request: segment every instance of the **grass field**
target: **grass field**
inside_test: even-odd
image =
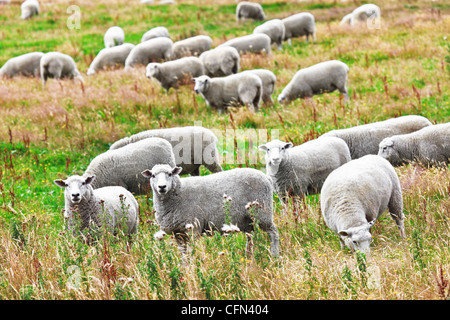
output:
[[[235,1],[180,1],[174,6],[143,6],[137,1],[76,1],[81,11],[80,29],[69,29],[67,9],[72,1],[41,1],[41,14],[32,20],[21,21],[19,4],[0,6],[0,65],[15,56],[32,51],[60,51],[73,56],[86,82],[49,80],[44,90],[38,78],[0,79],[0,299],[371,299],[445,299],[450,297],[450,174],[448,170],[430,169],[410,165],[396,168],[402,184],[407,238],[402,240],[389,214],[384,214],[372,228],[374,239],[369,257],[340,250],[338,237],[323,223],[318,196],[308,196],[295,208],[290,202],[287,214],[283,214],[278,198],[274,196],[274,219],[280,233],[280,258],[270,258],[266,234],[256,231],[253,258],[245,256],[245,236],[241,234],[225,237],[217,235],[192,240],[191,265],[182,267],[179,253],[173,239],[153,240],[157,228],[150,195],[136,197],[141,207],[139,235],[129,250],[123,237],[104,237],[91,246],[65,232],[62,212],[64,201],[62,190],[53,184],[53,180],[83,173],[90,161],[121,137],[152,128],[192,125],[196,122],[223,133],[236,129],[279,130],[280,138],[298,145],[334,128],[343,128],[409,114],[423,115],[436,124],[450,121],[449,77],[450,73],[450,5],[444,1],[378,1],[382,12],[381,29],[339,28],[340,19],[363,1],[326,1],[285,2],[263,1],[267,18],[282,18],[307,10],[316,16],[317,41],[310,44],[299,38],[270,55],[245,55],[241,57],[241,69],[264,68],[272,70],[277,76],[274,100],[298,69],[326,60],[337,59],[348,64],[350,103],[343,106],[338,92],[314,97],[312,101],[298,100],[284,106],[277,103],[254,114],[241,107],[220,115],[207,107],[201,96],[195,96],[190,85],[166,94],[157,83],[145,78],[144,66],[127,73],[120,69],[105,71],[89,77],[85,74],[90,63],[103,45],[103,34],[109,26],[119,25],[125,30],[126,42],[138,43],[144,32],[157,25],[166,25],[174,41],[198,34],[210,34],[214,46],[234,37],[250,33],[259,22],[235,23]],[[262,162],[249,163],[224,164],[224,169],[247,165],[264,170]],[[220,150],[231,150],[228,144]]]

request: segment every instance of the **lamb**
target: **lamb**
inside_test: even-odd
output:
[[[104,42],[105,48],[110,48],[116,46],[122,45],[124,42],[125,35],[123,30],[121,27],[117,26],[112,26],[114,27],[111,27],[105,32],[104,37]]]
[[[391,136],[380,142],[378,155],[388,160],[394,166],[399,166],[411,162],[417,162],[426,166],[435,166],[444,168],[448,168],[450,161],[450,122],[432,125],[411,133]]]
[[[97,156],[91,161],[84,174],[86,176],[95,175],[96,179],[91,185],[95,189],[107,186],[121,186],[135,194],[146,194],[149,188],[148,183],[139,173],[144,170],[157,164],[166,164],[175,165],[175,158],[170,143],[164,139],[158,138],[148,138],[128,145],[116,150],[109,150]]]
[[[271,40],[269,36],[263,33],[257,33],[243,36],[231,39],[220,45],[218,47],[230,46],[236,48],[240,54],[247,53],[260,53],[264,52],[270,55],[271,51]]]
[[[191,227],[196,234],[209,233],[213,230],[227,233],[231,229],[248,233],[252,231],[254,222],[250,212],[255,214],[259,227],[269,235],[270,241],[270,251],[273,256],[279,256],[279,236],[278,231],[273,221],[273,191],[270,179],[261,171],[251,168],[237,168],[205,176],[179,178],[181,168],[167,165],[158,165],[149,170],[142,171],[143,176],[150,179],[150,184],[153,191],[153,202],[157,224],[163,232],[174,235],[179,248],[184,257],[186,246],[189,239],[188,231]],[[228,215],[224,209],[224,196],[230,201]],[[231,224],[226,223],[228,217]]]
[[[432,125],[432,124],[427,118],[416,115],[407,115],[382,121],[356,126],[349,128],[332,130],[320,136],[320,137],[337,137],[343,139],[349,147],[352,159],[356,159],[368,154],[377,154],[378,152],[380,142],[386,138],[394,135],[410,133]]]
[[[156,62],[164,60],[169,60],[173,55],[173,42],[169,38],[161,37],[152,39],[142,42],[134,47],[130,52],[125,62],[125,71],[137,65],[141,64],[146,65],[151,62]]]
[[[244,1],[238,3],[236,7],[236,21],[238,22],[242,20],[251,19],[256,20],[260,20],[262,21],[266,19],[263,8],[262,7],[259,3],[255,3]]]
[[[225,46],[206,51],[202,53],[199,57],[200,61],[203,63],[205,70],[205,74],[211,77],[220,77],[227,76],[233,74],[238,73],[240,68],[240,57],[239,53],[235,47],[229,47]]]
[[[391,216],[396,223],[400,233],[401,237],[405,238],[404,217],[402,212],[403,204],[401,187],[398,176],[390,163],[378,155],[367,155],[361,158],[352,160],[338,168],[329,175],[323,184],[320,202],[323,217],[327,226],[339,235],[341,249],[346,246],[352,250],[359,250],[364,253],[369,254],[372,237],[370,230],[379,216],[388,208]]]
[[[349,99],[347,87],[347,82],[349,67],[344,63],[337,60],[332,60],[330,61],[322,62],[306,68],[300,69],[294,76],[278,97],[278,102],[285,103],[292,101],[298,98],[304,98],[319,94],[332,92],[338,89],[344,96],[344,100],[346,103]]]
[[[308,42],[311,35],[316,42],[316,31],[315,20],[314,16],[310,13],[306,12],[295,14],[281,20],[285,26],[285,35],[284,40],[288,42],[290,46],[292,44],[291,39],[297,37],[306,36],[306,42]]]
[[[23,20],[29,19],[36,15],[39,15],[40,6],[38,1],[36,0],[25,0],[21,5],[21,19],[25,19]]]
[[[257,111],[259,110],[263,87],[261,79],[256,75],[248,73],[237,73],[225,77],[211,78],[205,75],[195,78],[194,77],[195,85],[194,90],[196,94],[201,94],[205,100],[208,106],[218,109],[220,113],[230,105],[230,104],[235,103],[248,106],[250,110]]]
[[[0,70],[0,77],[5,76],[5,77],[26,76],[31,76],[40,77],[40,61],[44,53],[40,52],[30,52],[10,59],[6,62]]]
[[[58,52],[49,52],[42,56],[40,63],[40,73],[42,81],[44,87],[48,78],[52,78],[56,79],[67,78],[71,79],[76,78],[83,82],[83,78],[77,68],[73,58],[68,55]]]
[[[272,71],[264,69],[253,69],[244,71],[242,72],[246,73],[251,73],[256,75],[259,76],[262,81],[263,88],[262,91],[262,97],[261,97],[265,105],[273,105],[273,101],[272,97],[271,97],[274,91],[276,81],[276,77],[275,75]]]
[[[92,184],[95,180],[95,175],[87,176],[72,175],[65,180],[58,179],[53,182],[60,187],[64,188],[65,204],[64,216],[68,221],[69,230],[75,231],[73,227],[77,226],[80,232],[86,229],[91,230],[91,224],[95,224],[98,227],[105,225],[109,232],[116,232],[116,228],[120,226],[121,223],[125,222],[126,228],[126,234],[130,236],[137,233],[139,214],[139,207],[138,203],[132,194],[124,188],[119,186],[109,186],[93,190]],[[77,225],[75,218],[81,219]]]
[[[276,44],[279,50],[282,48],[282,44],[284,40],[285,36],[286,29],[284,24],[282,20],[278,19],[272,19],[256,27],[253,31],[253,33],[262,33],[266,34],[270,37],[271,41],[271,44]]]
[[[200,175],[200,166],[203,165],[213,173],[222,171],[221,164],[219,158],[219,152],[217,148],[218,139],[212,131],[206,128],[199,126],[186,126],[184,127],[179,127],[147,130],[124,138],[117,141],[110,146],[110,150],[115,150],[144,139],[152,137],[157,137],[167,140],[172,146],[176,165],[182,167],[183,174]]]
[[[186,56],[198,56],[202,53],[210,49],[212,44],[212,38],[206,35],[199,35],[182,40],[178,41],[173,44],[173,54],[176,59]]]
[[[119,65],[124,66],[126,59],[131,51],[134,47],[134,44],[128,43],[124,43],[124,44],[102,49],[94,59],[90,65],[86,75],[91,75],[102,69],[109,68]]]
[[[361,23],[368,23],[370,19],[378,19],[381,17],[381,13],[380,9],[377,5],[373,4],[365,4],[355,9],[351,14],[350,25],[352,26],[356,26]]]
[[[266,174],[272,178],[275,189],[281,200],[285,202],[288,195],[297,196],[316,194],[320,193],[323,184],[328,175],[334,170],[351,160],[349,149],[343,140],[335,137],[319,139],[311,140],[295,147],[289,142],[285,142],[278,140],[273,140],[265,144],[259,146],[259,149],[266,152],[265,156],[266,164]]]
[[[152,39],[160,37],[164,37],[169,38],[169,32],[167,28],[162,26],[158,26],[160,27],[156,27],[149,30],[142,36],[141,41],[142,42]]]
[[[147,78],[155,78],[167,92],[171,87],[178,89],[180,85],[187,84],[191,84],[192,77],[197,77],[205,74],[203,65],[199,59],[195,57],[185,57],[183,58],[162,63],[149,63],[146,68],[146,74]]]

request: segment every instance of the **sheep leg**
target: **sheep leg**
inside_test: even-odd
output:
[[[404,216],[402,210],[403,204],[402,195],[400,191],[394,191],[391,197],[390,201],[388,205],[389,212],[391,216],[396,223],[402,238],[406,238],[406,236],[404,224]]]
[[[270,239],[271,255],[275,257],[278,256],[279,256],[279,234],[277,229],[275,225],[272,224],[266,231]]]
[[[189,235],[188,235],[185,233],[177,233],[176,235],[175,233],[175,238],[177,245],[182,257],[182,261],[185,266],[189,261],[188,262],[187,251],[187,245],[189,241]]]

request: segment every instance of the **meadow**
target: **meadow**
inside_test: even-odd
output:
[[[60,51],[73,57],[85,81],[49,80],[44,89],[39,78],[0,79],[0,299],[126,299],[180,299],[371,300],[400,300],[449,299],[450,293],[450,171],[409,165],[396,168],[402,185],[407,238],[402,239],[392,219],[385,213],[372,228],[373,242],[369,256],[340,249],[338,237],[323,223],[318,194],[299,201],[291,200],[285,215],[278,199],[274,194],[274,219],[280,233],[280,257],[269,256],[267,235],[257,229],[252,237],[255,243],[253,257],[245,256],[245,234],[195,238],[191,243],[190,264],[184,267],[173,237],[157,241],[152,237],[158,229],[152,207],[152,195],[136,196],[140,206],[139,234],[129,248],[124,237],[101,236],[96,243],[89,245],[65,231],[63,214],[64,202],[63,192],[52,180],[83,173],[90,161],[120,138],[146,129],[200,124],[224,133],[240,129],[278,131],[280,138],[298,144],[315,138],[328,131],[410,114],[423,115],[435,124],[450,121],[449,77],[450,73],[450,3],[443,1],[412,0],[402,1],[378,1],[382,14],[380,28],[339,28],[340,19],[363,1],[264,1],[263,7],[268,18],[283,18],[303,10],[313,13],[316,19],[317,41],[306,43],[304,38],[296,39],[270,54],[248,54],[241,56],[241,69],[268,68],[277,75],[274,100],[298,69],[326,60],[337,59],[349,65],[349,104],[344,105],[338,92],[316,96],[311,100],[298,100],[286,105],[265,106],[256,114],[245,108],[234,108],[220,115],[206,106],[202,97],[194,94],[192,84],[167,93],[154,81],[146,78],[144,65],[126,73],[121,69],[103,71],[88,77],[85,71],[103,44],[103,35],[109,26],[119,25],[125,30],[126,42],[139,43],[143,33],[154,26],[165,25],[174,41],[199,34],[207,34],[213,38],[213,47],[233,37],[249,34],[260,21],[235,22],[235,1],[177,1],[178,5],[144,6],[137,1],[77,1],[81,14],[80,29],[67,28],[73,11],[66,11],[73,2],[60,0],[41,0],[41,15],[28,21],[21,20],[19,4],[0,5],[0,66],[14,56],[33,51]],[[264,170],[262,161],[224,163],[224,169],[249,166]],[[244,141],[235,141],[240,148],[256,150],[257,146]],[[220,151],[237,153],[234,141],[229,145],[222,145]],[[201,175],[210,173],[202,167]]]

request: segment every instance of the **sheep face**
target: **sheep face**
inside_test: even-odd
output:
[[[286,150],[292,147],[294,145],[293,144],[289,142],[285,142],[278,140],[274,140],[266,144],[262,145],[259,146],[259,149],[266,152],[265,159],[266,157],[266,164],[273,166],[278,167],[281,163],[286,157]]]
[[[146,170],[142,172],[142,175],[150,180],[150,184],[152,188],[153,192],[155,192],[160,195],[166,194],[170,192],[176,184],[175,179],[178,179],[178,176],[183,168],[178,167],[172,168],[168,165],[156,165],[150,170]]]
[[[149,63],[146,68],[146,74],[147,78],[157,78],[160,72],[159,65],[161,64],[157,63]]]
[[[391,138],[386,138],[379,144],[379,148],[378,155],[384,158],[390,162],[398,162],[400,159],[398,153],[395,149],[394,146],[394,142]]]
[[[76,176],[72,176],[65,180],[54,180],[54,183],[60,187],[65,189],[65,195],[66,199],[70,201],[71,204],[75,205],[80,203],[87,193],[91,191],[91,187],[87,187],[95,180],[95,175],[90,176],[85,178],[80,176],[74,175]]]
[[[339,231],[339,235],[341,242],[345,243],[348,248],[353,251],[359,251],[366,254],[370,254],[370,244],[372,240],[372,236],[370,232],[370,228],[374,225],[375,220],[361,226],[349,228],[349,229]]]
[[[203,93],[207,91],[209,87],[212,79],[207,76],[199,76],[201,77],[194,78],[195,86],[194,85],[194,90],[196,94]]]

